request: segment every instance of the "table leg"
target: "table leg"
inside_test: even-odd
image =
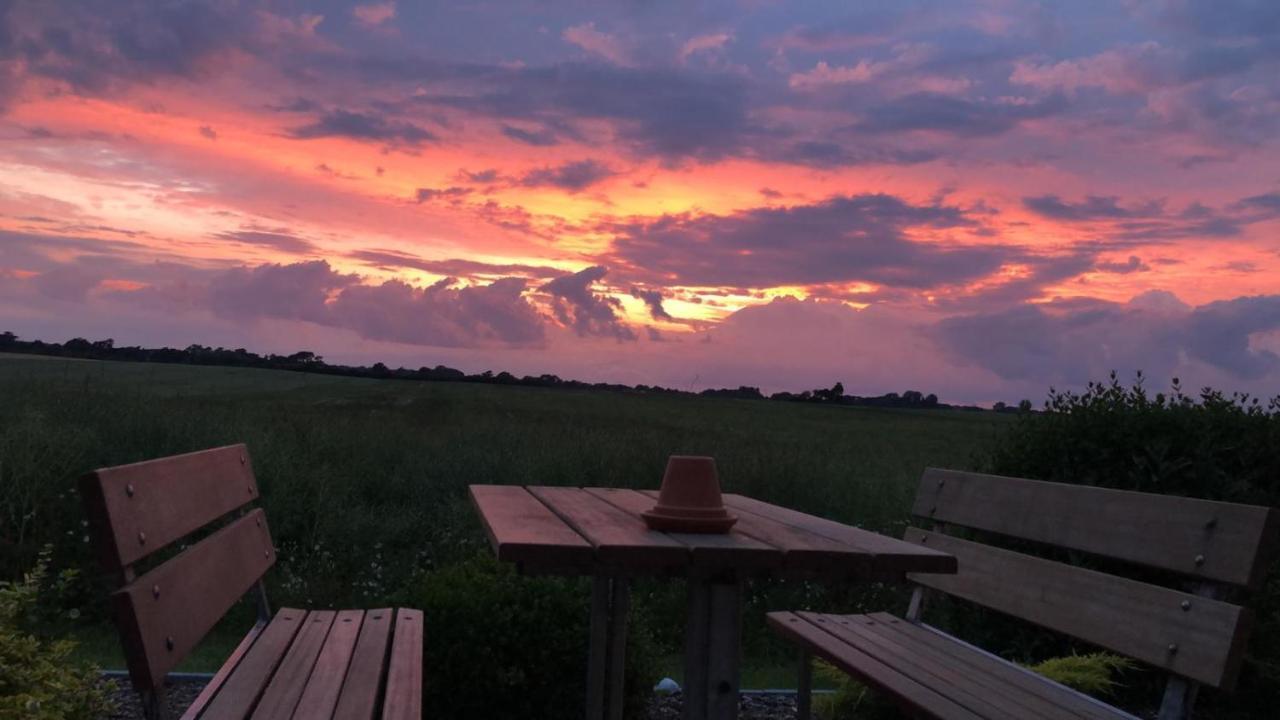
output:
[[[685,720],[736,720],[738,715],[741,649],[741,585],[736,582],[713,582],[691,579],[689,583],[689,622],[686,640],[684,715]]]
[[[630,603],[630,581],[625,578],[615,578],[612,583],[611,591],[609,640],[607,680],[608,716],[609,720],[622,720],[625,702],[625,670],[626,648]]]
[[[607,672],[610,589],[611,581],[609,577],[598,576],[593,578],[589,627],[589,651],[587,677],[586,720],[604,720],[604,713]]]
[[[586,715],[587,720],[622,720],[625,697],[625,669],[626,639],[630,606],[630,585],[628,579],[601,577],[593,578],[589,639]]]

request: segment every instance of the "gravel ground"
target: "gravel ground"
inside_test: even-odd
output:
[[[744,695],[741,699],[739,720],[793,720],[795,716],[795,697],[790,695]],[[114,683],[118,711],[110,716],[110,720],[142,720],[141,708],[137,695],[126,681],[108,681],[103,682]],[[172,682],[167,687],[167,701],[170,717],[177,718],[195,698],[203,687],[204,682]],[[682,694],[677,692],[670,694],[656,694],[649,706],[648,720],[680,720],[682,710]]]
[[[110,720],[142,720],[143,716],[138,694],[134,690],[127,679],[105,680],[104,682],[114,684],[114,694],[118,710],[109,716]],[[205,684],[202,680],[189,682],[171,682],[166,685],[166,697],[168,712],[167,717],[178,718],[197,696]]]
[[[739,714],[739,720],[795,720],[795,695],[756,695],[741,695]],[[677,692],[669,695],[655,695],[649,706],[649,720],[680,720],[683,705],[681,693]]]

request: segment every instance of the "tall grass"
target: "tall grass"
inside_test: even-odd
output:
[[[900,533],[921,470],[928,465],[968,467],[1006,423],[1005,416],[945,411],[907,411],[494,386],[330,378],[263,370],[0,358],[0,573],[12,577],[32,562],[41,545],[52,543],[62,565],[88,566],[85,533],[73,479],[89,469],[243,441],[249,446],[281,562],[270,578],[277,602],[323,607],[375,605],[393,601],[426,574],[488,551],[465,490],[472,483],[656,487],[671,453],[715,455],[726,489],[888,533]],[[826,588],[810,584],[752,586],[748,614],[757,619],[764,609],[819,604],[830,610],[882,605],[897,598],[893,587]],[[649,583],[638,588],[639,613],[651,615],[676,648],[684,609],[681,589],[669,583]],[[96,589],[85,588],[85,617],[99,617]],[[763,624],[753,621],[753,643]]]

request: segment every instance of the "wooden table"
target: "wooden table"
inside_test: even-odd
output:
[[[740,495],[726,494],[723,501],[740,519],[728,534],[706,535],[649,531],[639,513],[654,506],[657,492],[601,488],[474,485],[469,490],[499,560],[515,563],[520,571],[533,574],[589,575],[593,577],[587,704],[587,720],[618,720],[622,717],[624,660],[631,578],[639,576],[685,577],[689,583],[685,658],[684,711],[685,720],[731,720],[737,717],[739,681],[742,580],[755,576],[833,581],[899,580],[910,572],[955,573],[957,560],[951,555]]]

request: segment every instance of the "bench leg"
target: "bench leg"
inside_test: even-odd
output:
[[[686,643],[684,703],[684,720],[736,720],[738,715],[741,647],[741,587],[739,583],[709,582],[703,580],[689,579],[689,616]]]
[[[630,602],[630,587],[628,579],[599,576],[593,579],[589,637],[589,648],[586,713],[587,720],[621,720],[625,702],[625,668],[626,640]]]
[[[143,715],[146,720],[167,720],[168,715],[165,690],[163,686],[150,691],[140,692],[140,698]]]
[[[803,649],[800,654],[798,676],[797,699],[797,720],[810,720],[812,716],[812,672],[813,658],[811,653]]]
[[[1171,676],[1167,682],[1161,705],[1157,716],[1158,720],[1185,720],[1191,716],[1191,709],[1194,705],[1198,692],[1199,684],[1178,676]]]

